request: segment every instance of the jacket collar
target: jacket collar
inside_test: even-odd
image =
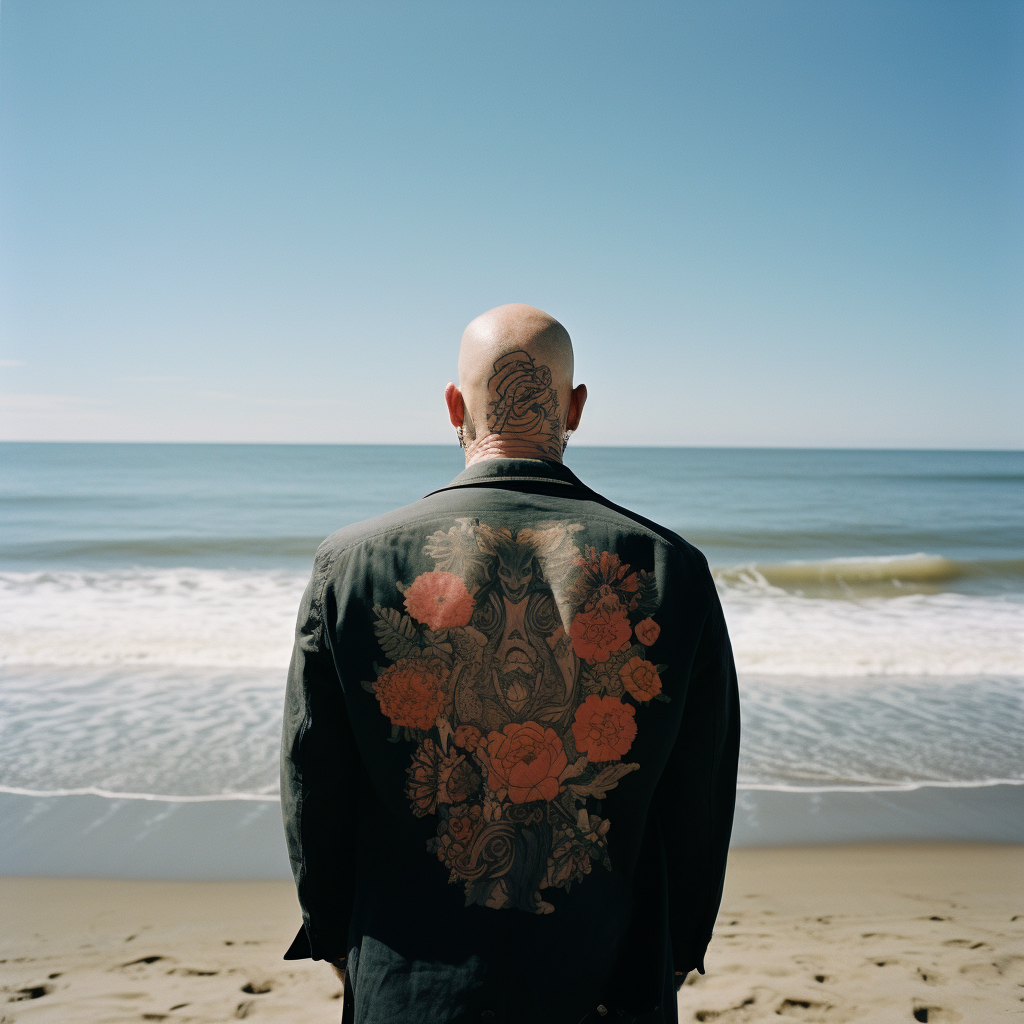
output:
[[[559,485],[567,487],[586,487],[572,471],[560,463],[539,459],[523,459],[497,458],[483,460],[468,467],[449,484],[430,493],[435,493],[453,488],[475,486],[500,486],[505,483],[539,483]]]

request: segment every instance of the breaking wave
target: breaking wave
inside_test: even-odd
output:
[[[792,588],[819,585],[854,588],[864,584],[942,584],[962,580],[993,580],[1024,581],[1024,560],[960,560],[921,552],[905,555],[849,557],[809,561],[794,561],[766,564],[752,564],[717,570],[715,575],[722,583],[740,583],[763,581],[779,587]]]
[[[881,594],[865,591],[863,581],[905,580],[961,571],[962,564],[926,554],[895,558],[852,559],[732,568],[715,573],[740,671],[772,675],[812,675],[842,677],[866,675],[1024,675],[1024,597],[1020,593],[986,594],[894,589]],[[284,669],[289,658],[297,607],[307,574],[285,570],[171,569],[142,568],[105,571],[0,572],[0,665],[141,666]],[[815,591],[810,584],[825,579],[845,584]],[[855,578],[862,581],[860,590],[848,584]]]

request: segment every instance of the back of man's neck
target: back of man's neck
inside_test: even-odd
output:
[[[466,463],[467,467],[486,460],[495,459],[535,459],[562,463],[561,451],[551,444],[544,444],[496,435],[488,435],[468,444],[466,450]]]

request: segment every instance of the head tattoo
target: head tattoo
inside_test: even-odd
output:
[[[494,373],[487,384],[494,399],[488,406],[488,424],[491,431],[499,434],[528,435],[561,448],[559,405],[556,389],[552,387],[551,369],[545,365],[537,365],[527,351],[517,350],[500,357],[493,365]]]

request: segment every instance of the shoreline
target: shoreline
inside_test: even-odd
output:
[[[731,854],[722,908],[707,958],[707,975],[691,975],[679,995],[680,1020],[734,1024],[791,1019],[825,1022],[983,1021],[1024,1013],[1024,845],[890,843],[884,844],[736,849]],[[5,926],[0,942],[0,980],[6,1001],[2,1013],[6,1021],[92,1023],[149,1020],[210,1022],[257,1016],[292,1024],[338,1021],[341,986],[324,964],[280,959],[300,921],[293,886],[285,881],[198,882],[0,877]]]
[[[278,801],[215,800],[200,802],[118,799],[89,795],[38,797],[0,792],[0,876],[14,876],[192,880],[290,880]],[[914,790],[801,792],[764,790],[739,790],[732,840],[733,850],[755,847],[816,847],[855,843],[960,842],[1024,844],[1024,785],[996,785],[984,787],[922,787]]]

